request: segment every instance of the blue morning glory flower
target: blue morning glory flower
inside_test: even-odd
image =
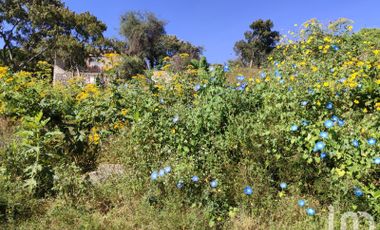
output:
[[[320,154],[320,158],[323,159],[327,157],[327,153],[324,152]]]
[[[326,139],[328,138],[328,133],[324,131],[323,131],[321,132],[320,133],[320,137]]]
[[[332,102],[328,102],[326,105],[326,109],[330,110],[333,109],[333,103]]]
[[[369,138],[367,141],[368,144],[371,145],[375,145],[377,141],[377,140],[373,138]]]
[[[294,132],[298,130],[298,126],[296,125],[292,125],[290,129],[293,133]]]
[[[340,48],[336,45],[331,45],[332,48],[336,51],[338,51]]]
[[[346,80],[346,78],[342,78],[338,80],[340,83],[344,83]],[[338,95],[339,95],[339,94],[338,93]]]
[[[159,104],[164,104],[165,103],[164,99],[160,98],[159,102],[161,103]]]
[[[335,122],[339,120],[338,116],[334,115],[333,115],[331,119],[331,120]]]
[[[181,179],[177,184],[178,185],[176,185],[178,189],[182,189],[184,187],[184,183]]]
[[[290,92],[293,91],[293,87],[288,87],[288,91]]]
[[[336,70],[333,68],[331,68],[330,71],[332,73]]]
[[[228,72],[230,70],[228,65],[226,64],[225,63],[223,70],[225,71],[223,72]]]
[[[242,81],[246,78],[244,76],[240,75],[241,76],[237,76],[236,78],[238,81]]]
[[[296,64],[292,64],[292,67],[295,68],[297,67]]]
[[[155,181],[155,179],[156,181],[158,177],[158,173],[159,172],[156,171],[152,172],[151,176],[151,180]]]
[[[330,120],[328,120],[324,122],[324,124],[326,128],[330,128],[334,126],[334,122]]]
[[[301,104],[302,106],[306,106],[308,103],[308,101],[302,101]]]
[[[244,194],[248,195],[252,195],[253,191],[251,187],[250,186],[246,186],[244,189]]]
[[[283,80],[282,78],[279,82],[281,83],[279,84],[284,84],[285,82],[284,78]]]
[[[312,216],[314,216],[316,212],[315,211],[313,208],[307,208],[306,211],[307,215]]]
[[[197,84],[194,88],[195,91],[199,91],[201,88],[200,84]]]
[[[280,77],[281,75],[282,74],[278,71],[280,70],[275,70],[275,75],[276,77]]]
[[[363,196],[363,191],[359,188],[354,188],[354,194],[356,197],[360,197]]]
[[[314,149],[315,153],[317,151],[323,150],[325,146],[325,143],[321,141],[318,141],[315,145]]]
[[[282,189],[286,189],[287,188],[287,184],[285,182],[281,182],[283,183],[280,183],[280,188]]]
[[[345,122],[343,119],[339,119],[338,121],[338,125],[341,127],[344,126]]]
[[[171,167],[170,166],[166,166],[164,169],[165,173],[170,173],[171,171]]]
[[[262,79],[266,77],[266,73],[265,72],[261,72],[260,75],[260,76]]]
[[[314,94],[314,90],[310,88],[308,88],[308,92],[311,96],[312,95]]]
[[[275,61],[274,64],[276,66],[279,64],[278,61]]]
[[[164,169],[160,169],[158,174],[161,178],[162,177],[166,174],[165,173]]]
[[[304,202],[306,201],[302,199],[298,201],[298,206],[303,207],[304,207],[306,202]]]
[[[191,179],[192,181],[196,183],[197,182],[199,181],[199,177],[197,176],[193,176]]]
[[[242,85],[236,88],[236,90],[243,91],[244,91],[247,85],[247,83],[243,83]]]
[[[303,120],[302,123],[303,126],[305,126],[309,125],[310,122],[306,120]]]
[[[355,140],[352,141],[352,145],[357,148],[358,146],[359,148],[360,143],[359,145],[359,141],[355,139]]]
[[[213,180],[210,182],[210,186],[213,188],[216,188],[218,184],[217,180]]]
[[[179,120],[179,115],[178,114],[174,116],[172,120],[174,122],[172,123],[177,123]]]
[[[375,157],[377,158],[374,158],[373,162],[375,163],[373,164],[379,165],[380,163],[380,157]]]

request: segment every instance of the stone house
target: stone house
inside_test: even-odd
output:
[[[109,80],[104,72],[105,67],[109,64],[110,60],[105,56],[99,57],[91,57],[86,60],[86,67],[75,71],[66,70],[63,60],[56,58],[54,62],[53,75],[53,84],[60,82],[67,85],[69,79],[76,77],[83,77],[85,84],[95,84],[99,82],[103,83],[107,83]]]

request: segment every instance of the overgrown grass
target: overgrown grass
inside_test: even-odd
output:
[[[85,229],[154,229],[234,229],[238,230],[242,229],[263,230],[271,229],[275,230],[280,229],[298,230],[309,229],[327,229],[329,211],[312,197],[308,197],[309,204],[319,210],[316,216],[311,217],[306,214],[305,209],[297,206],[297,202],[301,197],[289,194],[283,197],[270,197],[260,196],[260,207],[253,201],[247,206],[241,206],[230,212],[229,218],[216,220],[215,225],[210,226],[208,215],[209,210],[195,203],[191,206],[183,205],[178,194],[170,194],[160,200],[153,200],[146,192],[150,184],[139,185],[134,171],[128,168],[131,162],[125,156],[128,150],[125,146],[125,142],[128,136],[111,138],[106,148],[104,148],[99,163],[121,163],[126,166],[125,176],[119,177],[114,177],[101,184],[97,184],[90,188],[87,193],[67,199],[63,198],[51,199],[46,199],[39,207],[32,219],[25,221],[9,223],[3,227],[13,229],[50,229],[54,230]],[[339,229],[341,214],[338,210],[346,208],[335,204],[335,229]],[[360,229],[366,229],[369,223],[361,222]],[[347,224],[352,228],[352,221]],[[241,174],[246,173],[243,168]]]

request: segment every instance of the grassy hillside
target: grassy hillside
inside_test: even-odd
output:
[[[3,228],[34,229],[322,229],[328,226],[329,206],[334,207],[335,227],[340,227],[340,217],[346,212],[368,212],[378,223],[380,212],[380,154],[380,47],[362,36],[346,31],[338,34],[320,30],[318,25],[311,23],[305,26],[304,36],[297,41],[280,44],[269,58],[267,66],[259,70],[202,66],[198,68],[191,66],[178,72],[168,70],[154,73],[156,77],[152,80],[153,72],[135,76],[132,80],[115,79],[106,87],[83,84],[80,79],[73,79],[68,86],[56,85],[52,87],[50,82],[36,73],[12,72],[3,66],[0,70],[0,88],[1,138],[5,144],[0,145],[0,216]],[[99,183],[90,183],[86,175],[104,163],[123,165],[123,175],[115,176]],[[361,227],[367,226],[370,222],[360,221]]]

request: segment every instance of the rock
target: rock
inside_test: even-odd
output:
[[[96,171],[89,172],[87,175],[87,176],[89,180],[92,184],[95,184],[103,182],[112,176],[121,176],[124,174],[125,170],[124,171],[124,166],[120,164],[100,164],[97,169]]]

